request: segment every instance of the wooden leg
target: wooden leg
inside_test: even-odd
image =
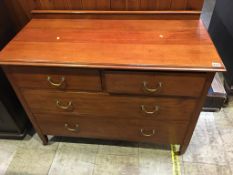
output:
[[[38,134],[40,138],[42,141],[43,145],[48,145],[48,139],[47,135],[40,135]]]
[[[182,155],[186,152],[188,145],[189,144],[183,144],[185,145],[180,145],[180,148],[178,152],[175,153],[178,155]]]

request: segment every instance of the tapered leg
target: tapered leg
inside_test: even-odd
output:
[[[186,152],[188,145],[189,144],[183,144],[185,145],[180,145],[180,148],[178,152],[175,153],[178,155],[182,155]]]
[[[48,139],[47,135],[42,135],[38,134],[40,138],[42,141],[43,145],[48,145]]]

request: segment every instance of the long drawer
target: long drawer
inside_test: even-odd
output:
[[[81,137],[93,138],[112,139],[132,141],[153,142],[157,143],[170,144],[181,144],[184,138],[188,123],[183,121],[177,122],[166,122],[137,120],[131,119],[132,120],[120,119],[116,120],[111,118],[105,117],[84,117],[58,115],[52,115],[44,114],[42,115],[34,115],[37,121],[39,126],[44,134],[64,136]]]
[[[7,71],[8,73],[12,78],[16,86],[23,88],[43,89],[56,90],[60,90],[64,91],[65,90],[88,91],[101,91],[101,80],[99,71],[95,70],[85,69],[60,68],[35,67],[21,67],[17,66],[19,67],[8,67]]]
[[[147,95],[156,95],[177,96],[200,97],[205,81],[206,73],[171,73],[151,72],[117,71],[105,71],[104,76],[105,74],[105,79],[104,79],[106,91],[110,93],[136,94]]]
[[[194,99],[175,98],[147,97],[120,96],[112,95],[101,93],[82,93],[64,92],[60,92],[37,90],[30,90],[22,90],[25,99],[31,109],[33,113],[37,114],[44,113],[57,113],[82,115],[99,116],[115,117],[120,118],[126,118],[128,117],[133,118],[146,119],[169,120],[188,120],[192,114],[196,104],[196,100]]]

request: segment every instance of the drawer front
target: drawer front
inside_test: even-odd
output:
[[[10,75],[16,85],[17,86],[21,88],[26,88],[45,89],[68,90],[92,91],[101,91],[101,81],[100,74],[97,70],[81,69],[63,68],[29,67],[22,67],[18,66],[16,67],[8,67],[7,71]]]
[[[80,137],[95,138],[112,139],[132,141],[153,142],[168,144],[179,144],[183,141],[185,134],[188,122],[155,122],[153,121],[117,119],[117,120],[106,117],[84,117],[56,115],[35,115],[37,121],[43,133],[48,135],[69,136]]]
[[[31,109],[33,113],[37,114],[42,113],[55,113],[74,114],[79,115],[102,116],[124,118],[130,117],[131,118],[147,119],[164,120],[189,120],[195,107],[196,101],[195,99],[172,98],[150,97],[137,97],[117,96],[100,93],[70,93],[46,91],[34,90],[23,90],[22,92],[26,101]]]
[[[148,73],[133,72],[121,71],[123,72],[115,71],[105,71],[105,87],[107,92],[112,93],[138,94],[149,95],[158,95],[177,96],[181,96],[200,97],[205,81],[205,74],[203,73],[152,73],[148,72]]]

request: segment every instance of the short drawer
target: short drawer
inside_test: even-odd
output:
[[[200,97],[205,81],[206,74],[202,73],[166,73],[154,72],[156,73],[150,72],[141,72],[119,71],[106,71],[104,75],[105,75],[105,86],[107,92],[112,93],[136,94],[151,95],[158,95],[177,96]]]
[[[59,68],[37,67],[28,67],[14,66],[10,66],[7,68],[7,72],[11,77],[11,78],[14,82],[19,88],[26,88],[45,89],[68,90],[91,91],[101,91],[101,81],[99,72],[96,70],[85,69],[63,68]]]
[[[37,114],[42,113],[58,113],[82,115],[99,116],[104,116],[118,118],[136,118],[143,119],[166,120],[189,120],[194,110],[196,103],[195,99],[174,98],[152,97],[138,97],[118,95],[112,95],[101,93],[87,93],[57,92],[37,90],[23,90],[22,92],[26,101],[33,113]]]
[[[61,136],[84,137],[91,138],[112,139],[132,141],[147,142],[161,143],[168,144],[181,144],[184,138],[188,122],[161,122],[134,120],[119,119],[115,120],[107,117],[84,117],[56,115],[45,115],[35,115],[38,124],[44,134]]]

